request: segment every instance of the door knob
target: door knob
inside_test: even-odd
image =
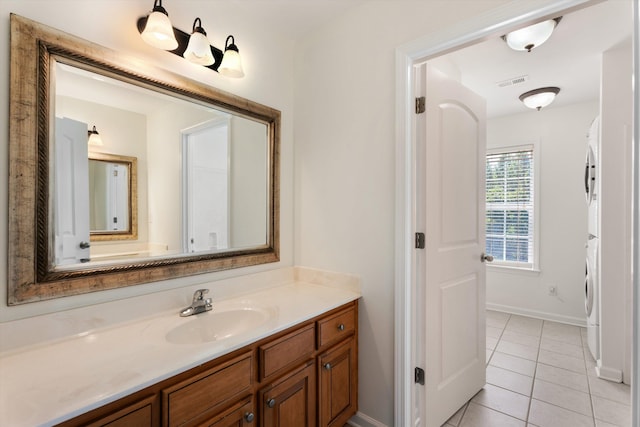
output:
[[[272,398],[267,401],[267,405],[269,408],[273,408],[274,407],[276,403],[275,399]]]
[[[324,366],[325,369],[327,370],[331,370],[332,367],[330,363],[326,363]]]
[[[494,258],[493,256],[488,254],[482,253],[481,258],[481,262],[493,262]]]
[[[255,417],[253,413],[251,412],[247,412],[244,417],[247,422],[250,423],[254,420]]]

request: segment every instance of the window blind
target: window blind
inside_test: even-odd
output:
[[[508,152],[492,153],[487,155],[486,164],[486,253],[494,256],[494,262],[509,264],[513,263],[520,267],[533,268],[534,262],[534,226],[533,149]]]

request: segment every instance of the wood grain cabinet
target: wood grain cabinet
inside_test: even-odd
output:
[[[61,426],[157,427],[191,427],[195,426],[222,427],[340,427],[357,412],[358,366],[357,342],[358,302],[354,301],[223,356],[215,359],[119,400],[65,422]]]

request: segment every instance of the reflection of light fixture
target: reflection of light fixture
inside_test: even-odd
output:
[[[162,6],[161,0],[155,0],[152,13],[147,16],[140,17],[137,22],[137,27],[143,39],[152,46],[167,50],[176,55],[181,56],[194,63],[205,66],[226,76],[239,78],[244,76],[238,49],[232,35],[227,38],[224,52],[214,46],[210,45],[205,32],[201,25],[201,18],[196,18],[193,25],[192,33],[188,34],[176,28],[172,27],[166,11]]]
[[[230,34],[225,41],[225,50],[223,59],[218,71],[222,74],[228,77],[240,78],[244,76],[244,74],[238,49],[234,42],[234,37]]]
[[[99,134],[97,130],[96,131],[96,126],[93,126],[93,129],[88,131],[88,145],[93,145],[100,146],[104,145]]]
[[[166,50],[174,50],[179,46],[175,36],[172,25],[169,19],[167,11],[162,6],[162,0],[155,0],[152,12],[148,15],[144,29],[141,33],[141,36],[145,42],[155,47]]]
[[[528,51],[528,52],[544,43],[549,38],[562,17],[548,20],[511,32],[502,37],[506,42],[510,48],[519,51]]]
[[[556,96],[560,91],[560,88],[556,87],[546,87],[533,90],[526,92],[519,96],[519,98],[528,108],[540,110],[545,107],[551,104],[554,100]]]
[[[193,63],[201,65],[212,65],[215,61],[211,51],[211,47],[207,38],[205,30],[201,26],[201,21],[199,17],[194,20],[192,32],[190,36],[187,48],[183,53],[183,57]]]

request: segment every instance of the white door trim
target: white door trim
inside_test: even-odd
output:
[[[413,198],[415,192],[413,162],[415,147],[413,128],[414,83],[413,66],[417,63],[469,45],[485,38],[498,36],[516,28],[540,19],[553,17],[590,4],[595,4],[599,0],[539,0],[535,2],[511,2],[468,20],[410,42],[396,49],[396,153],[395,270],[395,426],[409,426],[412,422],[412,393],[414,365],[412,361],[412,310],[414,250],[414,234],[413,225],[415,221]],[[634,399],[633,411],[635,417],[638,411],[638,399]],[[634,331],[634,340],[636,349],[638,331]],[[637,16],[633,27],[637,34]],[[636,127],[635,141],[637,146],[638,139]],[[634,0],[637,14],[638,0]],[[633,309],[637,313],[637,303]]]

